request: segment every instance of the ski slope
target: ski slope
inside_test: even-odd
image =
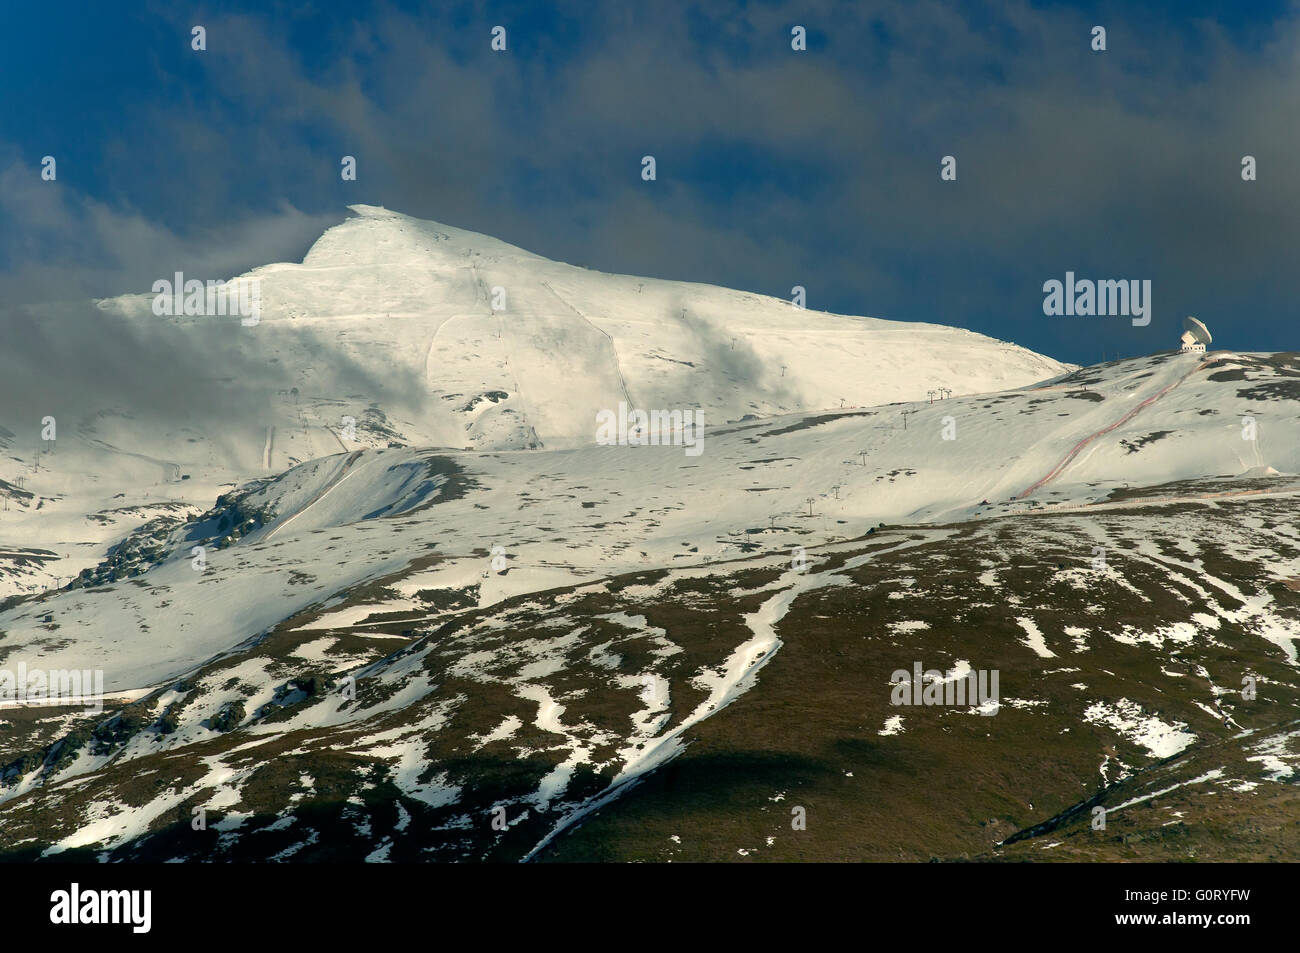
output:
[[[921,399],[929,389],[946,386],[961,394],[1000,390],[1058,376],[1070,367],[1019,347],[960,329],[806,311],[785,300],[704,285],[606,274],[552,261],[486,236],[360,204],[350,219],[324,233],[300,263],[269,264],[241,276],[261,282],[261,323],[241,330],[252,344],[300,373],[295,383],[305,400],[347,397],[321,391],[321,357],[308,350],[306,341],[329,347],[332,361],[349,361],[377,376],[413,383],[407,406],[384,407],[403,443],[479,449],[566,448],[592,444],[594,414],[625,401],[632,407],[698,409],[712,422],[817,409]],[[149,321],[151,296],[139,294],[104,304]],[[338,425],[330,416],[365,408],[344,402],[345,408],[315,404],[304,412],[310,421]],[[286,446],[275,453],[278,464],[292,451]]]
[[[8,645],[21,646],[45,667],[104,667],[112,690],[143,688],[244,640],[330,596],[384,576],[389,595],[376,601],[373,612],[410,611],[412,620],[437,616],[420,612],[417,592],[475,584],[477,605],[632,570],[720,563],[755,553],[784,553],[861,536],[882,523],[941,523],[1100,503],[1124,488],[1205,478],[1300,472],[1300,449],[1292,438],[1300,415],[1300,390],[1289,392],[1291,365],[1250,357],[1163,354],[1079,372],[1078,378],[991,395],[763,419],[706,429],[700,456],[688,456],[680,446],[597,446],[558,451],[459,452],[411,447],[360,451],[314,459],[238,493],[239,516],[265,514],[228,540],[220,509],[176,528],[162,545],[162,562],[103,588],[78,588],[0,613]],[[351,606],[336,618],[325,610],[318,623],[325,627],[362,623]],[[201,574],[189,565],[195,544],[214,547]],[[46,615],[76,638],[51,640]],[[1254,419],[1255,440],[1243,440],[1242,415]],[[440,557],[437,569],[413,567],[431,552]],[[496,570],[490,554],[499,547],[508,569]],[[158,652],[157,631],[168,632],[168,652]]]
[[[0,521],[0,597],[43,592],[98,564],[123,535],[168,513],[201,511],[230,489],[331,454],[389,447],[436,447],[475,451],[585,448],[597,442],[596,414],[620,407],[698,413],[709,428],[741,419],[921,399],[934,386],[973,394],[1021,386],[1066,373],[1071,367],[1021,348],[960,329],[805,311],[781,299],[698,284],[609,275],[549,260],[492,238],[370,206],[354,206],[351,218],[324,233],[300,263],[268,264],[242,276],[260,282],[261,320],[245,328],[236,317],[156,317],[148,293],[99,302],[144,333],[160,321],[178,328],[203,363],[206,322],[223,322],[240,376],[224,381],[232,411],[196,417],[161,407],[121,407],[110,393],[75,419],[60,419],[59,439],[43,448],[33,420],[5,418],[0,401],[0,481],[12,485]]]

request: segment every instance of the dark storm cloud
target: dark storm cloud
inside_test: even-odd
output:
[[[1170,347],[1183,313],[1204,316],[1225,346],[1293,348],[1297,313],[1289,263],[1300,237],[1300,178],[1290,173],[1300,136],[1293,122],[1300,94],[1296,11],[1226,25],[1138,4],[1082,12],[1056,5],[901,2],[865,5],[794,2],[757,5],[561,5],[547,17],[524,5],[464,5],[447,10],[378,5],[333,22],[293,6],[206,19],[210,49],[194,61],[204,105],[160,99],[129,107],[105,154],[118,194],[85,199],[140,226],[144,275],[167,274],[177,253],[224,247],[245,263],[299,257],[311,232],[351,202],[368,202],[488,233],[542,254],[609,271],[710,282],[784,296],[795,283],[808,287],[809,308],[969,326],[1073,361]],[[1042,283],[1070,271],[1092,278],[1152,278],[1155,320],[1142,330],[1120,320],[1047,318],[1042,313]],[[14,234],[60,228],[41,199],[31,198],[15,214]],[[509,28],[509,52],[490,52],[487,31],[496,22]],[[340,182],[337,161],[345,153],[358,157],[358,182]],[[68,246],[90,249],[118,233],[69,234]],[[1246,153],[1259,158],[1260,181],[1243,183],[1239,163]],[[809,51],[790,51],[790,26],[808,25]],[[958,181],[939,181],[940,157],[957,157]],[[1107,52],[1088,48],[1093,23],[1107,26]],[[639,179],[643,154],[657,157],[658,181]],[[191,16],[162,11],[179,37],[187,35]],[[146,148],[165,129],[169,150]]]

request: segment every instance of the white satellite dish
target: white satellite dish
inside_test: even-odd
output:
[[[1196,318],[1191,316],[1187,316],[1183,323],[1186,333],[1190,334],[1193,342],[1203,345],[1207,345],[1212,343],[1212,336],[1205,324]]]

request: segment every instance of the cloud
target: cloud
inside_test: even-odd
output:
[[[271,261],[298,260],[321,232],[346,217],[343,208],[334,214],[307,214],[286,203],[257,215],[207,223],[205,227],[180,231],[135,211],[115,209],[59,181],[42,182],[38,168],[25,165],[12,150],[0,150],[0,217],[15,224],[0,233],[0,300],[11,306],[48,300],[99,297],[146,291],[156,279],[181,269],[197,277],[226,279]]]
[[[0,260],[24,262],[23,277],[60,272],[40,266],[51,248],[76,250],[78,287],[116,276],[167,273],[182,258],[219,271],[292,256],[349,202],[366,202],[488,233],[545,255],[609,271],[696,280],[779,294],[799,282],[827,309],[970,326],[1073,360],[1093,359],[1098,340],[1131,353],[1172,345],[1180,315],[1189,310],[1243,323],[1230,347],[1287,347],[1296,318],[1288,258],[1300,237],[1300,180],[1287,174],[1300,134],[1286,119],[1300,104],[1300,35],[1294,9],[1222,23],[1135,4],[1106,14],[1020,2],[988,7],[902,1],[866,6],[800,2],[700,8],[472,5],[443,10],[365,4],[347,19],[319,20],[290,5],[208,19],[209,52],[159,64],[160,77],[188,93],[129,104],[103,152],[116,192],[60,202],[30,190],[0,200],[16,225],[0,242]],[[1156,316],[1150,329],[1051,320],[1041,315],[1042,282],[1065,271],[1154,280]],[[491,52],[488,29],[499,21],[509,28],[509,52]],[[1090,27],[1099,16],[1108,25],[1108,51],[1089,49]],[[1247,153],[1260,159],[1260,181],[1242,183],[1239,160]],[[792,52],[788,33],[795,22],[809,27],[809,51]],[[358,157],[359,180],[341,182],[338,162],[344,154]],[[939,181],[940,157],[957,156],[958,182]],[[658,182],[638,178],[643,154],[657,156]],[[188,32],[188,15],[166,13],[173,31]]]
[[[47,414],[81,427],[105,413],[129,421],[138,435],[186,426],[223,445],[250,428],[272,424],[295,431],[302,425],[281,395],[303,383],[303,367],[269,359],[280,354],[311,355],[311,396],[318,392],[334,397],[360,394],[391,411],[413,407],[422,391],[412,373],[393,367],[378,373],[343,354],[328,336],[302,327],[269,321],[244,329],[237,318],[196,318],[183,321],[127,315],[116,308],[68,302],[0,307],[0,340],[7,342],[0,354],[0,403],[7,428],[30,437]]]
[[[344,216],[309,215],[285,204],[277,210],[185,234],[86,197],[58,182],[47,182],[12,158],[0,168],[0,218],[20,220],[24,228],[0,232],[0,258],[10,265],[0,276],[0,402],[4,425],[30,438],[45,415],[62,421],[91,422],[105,410],[147,429],[189,425],[221,443],[248,421],[293,425],[278,394],[299,384],[302,370],[268,359],[277,352],[314,355],[313,378],[330,395],[364,394],[392,409],[409,407],[420,384],[409,375],[391,367],[381,374],[350,359],[328,336],[303,327],[266,322],[254,329],[242,329],[237,319],[204,318],[185,322],[130,316],[115,308],[98,306],[95,299],[150,291],[154,282],[180,271],[195,279],[229,279],[265,262],[300,258],[313,240]]]

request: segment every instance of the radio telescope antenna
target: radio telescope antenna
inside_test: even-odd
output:
[[[1182,352],[1204,352],[1208,344],[1212,342],[1212,336],[1205,324],[1195,317],[1187,316],[1183,320],[1184,331],[1180,340]]]

